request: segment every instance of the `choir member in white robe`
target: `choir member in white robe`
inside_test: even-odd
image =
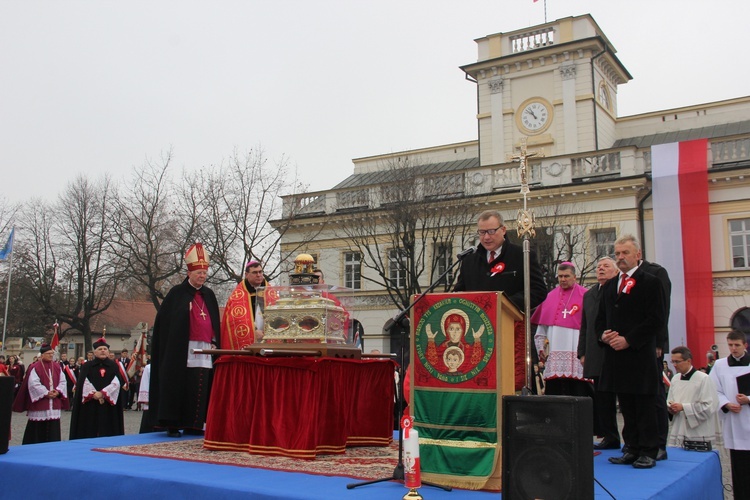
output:
[[[738,384],[742,384],[748,377],[750,373],[750,355],[747,351],[746,335],[742,331],[734,330],[727,335],[727,342],[730,352],[729,356],[716,361],[709,375],[717,387],[724,445],[729,451],[732,468],[732,478],[734,498],[750,498],[750,443],[750,400],[748,396],[750,390],[739,391]],[[745,379],[737,379],[743,375]]]
[[[715,384],[708,375],[695,369],[692,363],[692,355],[690,350],[683,346],[678,346],[671,351],[671,359],[677,373],[673,376],[667,396],[668,410],[672,420],[672,424],[667,443],[670,446],[682,447],[685,440],[710,442],[715,445],[720,434],[717,412],[719,405]]]

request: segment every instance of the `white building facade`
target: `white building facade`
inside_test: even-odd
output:
[[[477,38],[478,60],[461,68],[477,88],[478,140],[354,160],[354,174],[330,190],[286,196],[284,218],[295,212],[296,223],[282,240],[282,256],[313,232],[321,232],[303,251],[314,255],[328,282],[351,287],[350,311],[365,327],[365,349],[391,350],[392,346],[382,327],[399,309],[379,281],[400,279],[399,269],[386,270],[385,279],[361,262],[369,257],[354,246],[342,226],[376,219],[392,209],[384,193],[399,165],[416,166],[414,196],[432,201],[435,212],[452,203],[470,208],[473,214],[495,208],[505,216],[509,235],[515,232],[515,219],[522,202],[518,164],[511,161],[525,139],[529,152],[544,154],[529,160],[530,208],[537,217],[537,238],[559,251],[548,260],[570,259],[589,271],[598,257],[610,253],[616,237],[631,232],[642,241],[645,259],[661,262],[655,253],[652,204],[651,146],[706,137],[709,143],[708,178],[711,254],[715,340],[722,354],[726,332],[733,327],[750,328],[750,96],[623,117],[617,115],[618,87],[633,79],[616,56],[616,50],[590,15],[562,19],[527,29]],[[462,221],[462,236],[450,239],[452,256],[473,243],[474,218]],[[446,265],[442,247],[422,243],[425,258],[441,270]],[[384,231],[379,252],[387,256],[391,249]],[[423,273],[419,281],[425,288],[435,273]],[[593,282],[593,274],[588,274],[585,285]]]

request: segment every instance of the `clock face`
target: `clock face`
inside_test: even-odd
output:
[[[539,100],[531,100],[520,108],[520,114],[518,123],[520,128],[527,133],[532,134],[540,133],[548,127],[551,117],[551,112],[547,104]]]

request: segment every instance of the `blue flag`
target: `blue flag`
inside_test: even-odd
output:
[[[12,252],[14,234],[15,228],[13,228],[4,247],[0,251],[0,261],[5,261]]]

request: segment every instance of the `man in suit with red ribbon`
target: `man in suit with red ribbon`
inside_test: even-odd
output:
[[[615,464],[630,465],[639,469],[654,467],[659,447],[658,431],[655,399],[662,375],[656,362],[656,347],[666,319],[661,280],[640,268],[641,250],[637,239],[631,235],[623,235],[615,243],[615,259],[621,275],[610,280],[602,287],[599,313],[596,320],[596,331],[601,333],[601,341],[606,344],[600,382],[600,390],[617,393],[624,422],[623,437],[628,450],[620,457],[611,457],[609,461]]]

